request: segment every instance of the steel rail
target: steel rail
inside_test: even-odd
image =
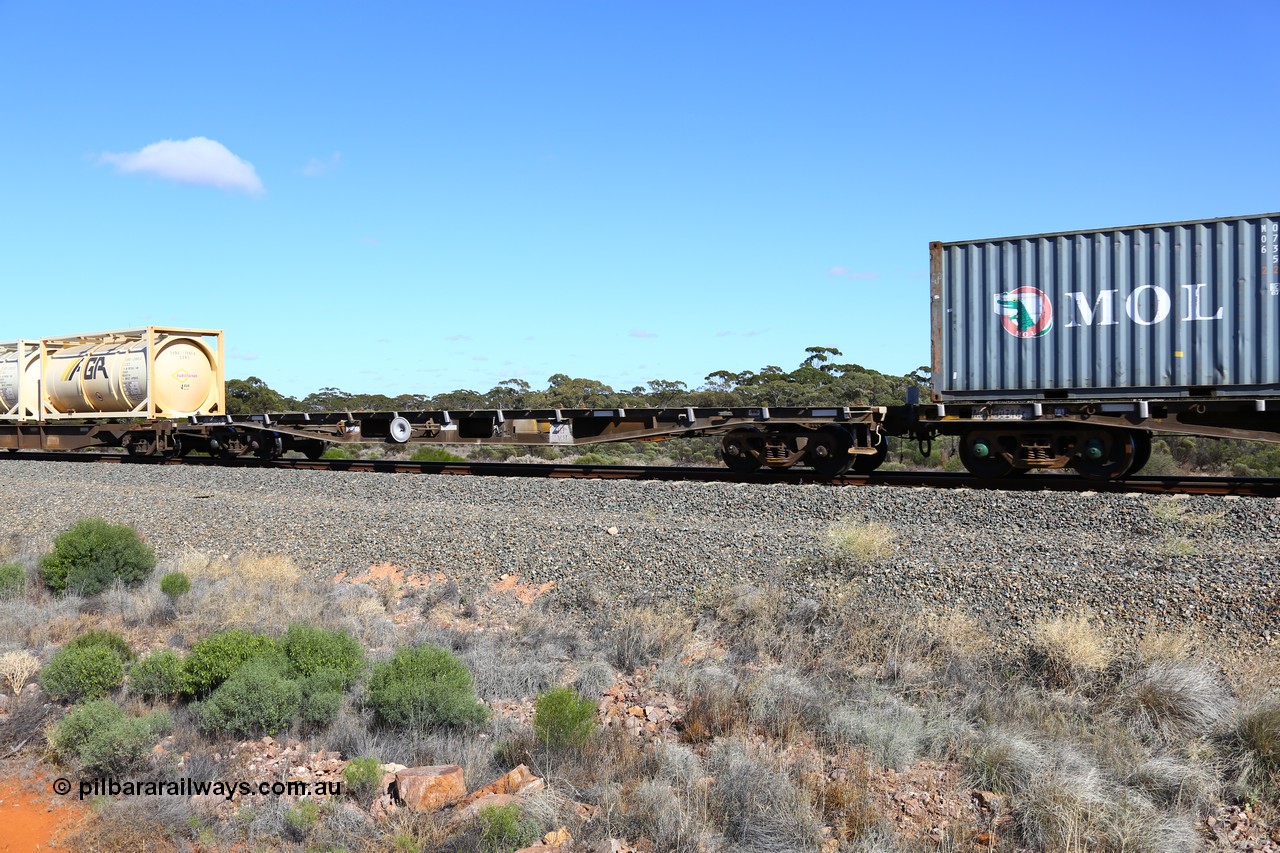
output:
[[[554,463],[432,462],[348,459],[311,460],[291,458],[270,460],[242,457],[228,461],[206,456],[175,458],[107,453],[27,452],[0,453],[0,462],[21,460],[149,465],[183,465],[271,469],[517,477],[561,479],[598,479],[744,483],[753,484],[813,484],[851,486],[897,486],[1014,491],[1041,491],[1224,495],[1280,497],[1280,479],[1201,476],[1139,476],[1119,481],[1095,480],[1069,474],[1049,473],[982,480],[967,473],[916,471],[892,471],[824,478],[806,469],[764,470],[749,474],[737,474],[724,468],[679,466],[577,465]]]

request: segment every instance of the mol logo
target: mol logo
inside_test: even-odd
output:
[[[1009,334],[1019,338],[1035,338],[1045,335],[1053,326],[1053,310],[1051,302],[1044,292],[1036,288],[1024,286],[1008,292],[996,294],[994,304],[995,313],[1001,318],[1002,325]]]
[[[1223,321],[1224,306],[1212,304],[1212,287],[1208,297],[1204,292],[1209,284],[1198,283],[1170,288],[1147,284],[1138,286],[1124,296],[1116,289],[1101,290],[1094,296],[1081,291],[1064,293],[1064,330],[1119,325],[1123,320],[1145,328],[1170,321],[1182,323]],[[1049,299],[1041,290],[1026,286],[994,295],[994,309],[1006,331],[1017,338],[1037,338],[1050,331],[1053,325],[1053,310]]]

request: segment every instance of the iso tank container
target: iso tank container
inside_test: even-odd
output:
[[[1167,397],[1274,394],[1280,390],[1280,213],[993,239],[930,245],[934,395],[939,400],[1106,398],[1140,396]]]
[[[149,327],[0,344],[0,420],[55,420],[66,418],[130,417],[149,418],[221,414],[225,412],[224,359],[221,331],[212,330]]]

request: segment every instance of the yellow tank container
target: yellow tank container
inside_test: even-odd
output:
[[[0,417],[25,419],[37,415],[39,406],[40,351],[38,342],[30,341],[19,341],[0,345]]]
[[[40,369],[34,378],[44,385],[34,395],[41,398],[41,418],[110,416],[163,417],[169,418],[225,413],[222,335],[221,331],[146,327],[147,328],[43,339],[41,343]],[[9,376],[0,358],[0,385]],[[29,367],[24,373],[24,385],[33,380]]]

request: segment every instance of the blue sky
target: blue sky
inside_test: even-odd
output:
[[[387,394],[488,388],[512,376],[542,387],[552,372],[594,378],[624,389],[658,377],[698,385],[710,371],[797,365],[807,345],[837,346],[853,362],[897,374],[929,362],[927,242],[1275,211],[1278,207],[1275,3],[632,3],[610,2],[77,4],[0,1],[0,340],[153,324],[225,328],[231,377],[260,376],[278,390],[299,395],[327,386]]]

